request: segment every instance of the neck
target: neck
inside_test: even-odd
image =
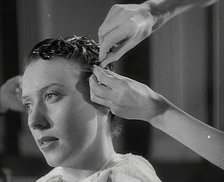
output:
[[[74,168],[62,167],[62,170],[63,180],[70,182],[70,181],[74,182],[79,181],[82,179],[87,178],[89,176],[90,176],[96,172],[97,171],[92,170],[76,169]]]
[[[106,161],[108,161],[115,152],[113,146],[111,138],[101,137],[101,142],[96,144],[96,143],[92,145],[96,145],[93,147],[91,147],[84,152],[87,154],[84,160],[86,161],[82,162],[82,169],[85,169],[98,171]]]
[[[102,150],[92,151],[91,151],[90,155],[86,156],[85,161],[82,161],[83,165],[78,168],[63,167],[63,174],[64,180],[70,182],[70,181],[74,182],[79,181],[83,179],[87,178],[95,173],[101,169],[111,158],[113,154],[115,154],[114,148],[111,144],[110,147],[104,147],[100,149]],[[109,142],[105,140],[104,143]],[[112,142],[111,143],[112,145]],[[107,144],[108,146],[108,143]]]
[[[105,121],[101,121],[98,127],[98,133],[95,140],[90,147],[84,151],[83,150],[81,155],[86,157],[78,157],[77,156],[78,160],[75,166],[71,167],[66,167],[62,168],[64,169],[66,173],[71,173],[73,177],[73,179],[80,180],[86,178],[91,175],[100,170],[103,165],[108,161],[110,160],[113,154],[115,154],[114,147],[113,149],[112,139],[109,128],[110,126],[105,123],[102,123]]]

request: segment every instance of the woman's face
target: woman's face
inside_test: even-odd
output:
[[[34,138],[39,148],[43,154],[49,165],[53,167],[61,165],[60,166],[72,167],[73,164],[81,165],[87,155],[92,155],[89,153],[95,149],[99,141],[98,132],[99,128],[99,118],[98,111],[84,99],[83,95],[86,91],[84,87],[77,88],[80,84],[80,80],[79,76],[80,70],[65,62],[65,60],[47,61],[40,59],[35,62],[30,64],[26,69],[23,76],[23,84],[22,89],[23,101],[28,113],[28,124]]]

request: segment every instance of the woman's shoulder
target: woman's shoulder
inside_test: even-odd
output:
[[[145,182],[160,182],[160,180],[156,174],[155,170],[154,169],[150,163],[144,158],[143,157],[131,154],[123,154],[125,155],[119,154],[115,154],[107,164],[102,167],[104,168],[100,170],[104,171],[103,170],[108,172],[108,181],[114,182],[123,181],[138,182],[136,181]]]
[[[57,167],[55,168],[54,168],[49,172],[45,175],[38,179],[36,182],[42,182],[51,181],[55,181],[59,180],[57,181],[63,180],[63,176],[62,173],[63,175],[62,171],[62,167]]]
[[[103,165],[99,171],[87,178],[82,180],[82,182],[135,182],[161,182],[151,164],[144,158],[140,156],[131,154],[118,154],[116,153]],[[65,178],[62,167],[56,167],[51,171],[44,176],[37,180],[36,182],[57,181],[64,180]]]

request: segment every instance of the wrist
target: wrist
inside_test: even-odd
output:
[[[155,96],[153,103],[154,101],[154,109],[153,107],[154,112],[153,115],[149,116],[147,119],[148,122],[153,126],[157,128],[158,128],[158,127],[164,119],[163,119],[167,111],[168,111],[172,104],[164,97],[161,95],[156,93],[156,98]]]
[[[152,32],[156,31],[158,29],[172,18],[174,15],[173,11],[172,11],[162,3],[155,2],[151,0],[147,1],[145,1],[142,5],[147,8],[148,11],[151,15],[153,17],[154,23],[152,27]]]
[[[152,124],[153,123],[151,123],[152,119],[157,118],[165,113],[166,110],[168,109],[169,105],[166,101],[166,99],[161,95],[157,93],[150,89],[147,98],[145,99],[146,103],[147,106],[145,106],[144,115],[144,120],[148,122]]]
[[[145,2],[144,3],[149,6],[152,14],[155,15],[159,16],[163,15],[167,15],[172,17],[184,12],[185,11],[189,9],[190,9],[202,6],[203,3],[202,2],[198,2],[193,0],[149,0]]]
[[[160,27],[162,25],[168,21],[172,18],[184,12],[194,8],[197,7],[196,3],[191,1],[177,0],[149,0],[142,3],[146,6],[148,6],[148,8],[152,16],[156,17],[157,21],[155,25],[156,28]]]

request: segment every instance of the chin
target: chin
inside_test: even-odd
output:
[[[57,155],[49,154],[44,154],[44,157],[46,161],[49,166],[54,167],[62,166],[64,160],[62,159],[63,158]]]
[[[46,161],[48,165],[52,167],[56,167],[61,166],[61,162],[56,159],[49,159],[45,158]]]
[[[66,167],[74,167],[73,162],[70,162],[73,160],[65,158],[64,158],[57,156],[44,155],[46,161],[49,166],[54,167],[59,167],[57,166]]]
[[[58,167],[58,166],[71,168],[76,167],[76,168],[82,166],[83,164],[83,160],[79,160],[83,158],[82,155],[83,154],[79,155],[77,153],[69,151],[59,151],[53,150],[55,151],[45,152],[41,151],[44,156],[45,159],[48,165],[52,167]],[[80,153],[79,151],[78,153]]]

